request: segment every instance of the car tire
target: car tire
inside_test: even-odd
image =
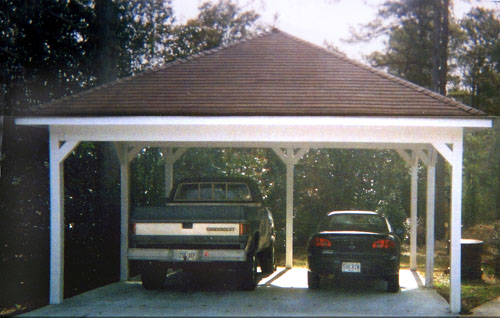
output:
[[[396,293],[398,292],[400,288],[399,281],[399,274],[394,274],[396,275],[390,276],[387,280],[387,291],[392,293]]]
[[[248,261],[244,264],[242,272],[240,276],[240,282],[239,286],[241,290],[251,291],[255,289],[257,285],[258,281],[257,276],[257,259],[254,253],[248,254]]]
[[[158,265],[151,264],[144,267],[141,273],[141,277],[142,285],[145,289],[150,290],[154,290],[162,288],[164,286],[166,278],[167,270]]]
[[[276,269],[274,244],[270,244],[272,245],[270,246],[263,251],[262,251],[260,259],[260,266],[263,273],[264,274],[269,274],[273,273]]]
[[[308,288],[311,289],[319,289],[320,285],[320,277],[318,273],[310,271],[308,271]]]

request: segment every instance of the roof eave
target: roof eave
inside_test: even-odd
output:
[[[374,117],[370,116],[360,117],[330,116],[212,116],[208,117],[202,116],[107,116],[103,117],[16,117],[16,124],[26,126],[138,126],[163,126],[167,125],[194,126],[235,125],[266,126],[302,126],[306,125],[333,126],[410,127],[433,127],[492,128],[492,117],[435,118],[423,117]]]

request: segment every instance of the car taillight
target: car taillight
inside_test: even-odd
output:
[[[247,223],[240,223],[239,230],[239,234],[241,235],[245,235],[249,234],[250,225]]]
[[[374,241],[372,245],[372,248],[380,248],[384,249],[395,248],[395,244],[394,241],[387,239],[380,240]]]
[[[136,224],[134,223],[129,223],[129,234],[131,235],[135,235],[136,231]]]
[[[331,247],[332,244],[331,243],[329,239],[318,237],[316,237],[312,239],[310,244],[312,245],[310,246],[321,247]]]

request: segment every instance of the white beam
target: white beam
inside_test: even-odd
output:
[[[428,151],[427,178],[426,221],[426,264],[425,285],[428,289],[433,287],[433,278],[434,268],[435,238],[434,234],[435,228],[435,183],[436,165],[437,153],[431,146]]]
[[[300,149],[295,153],[292,149],[293,155],[293,161],[294,165],[298,163],[298,161],[311,149],[308,147],[304,147]]]
[[[59,148],[57,152],[58,152],[57,156],[58,156],[57,160],[61,162],[65,160],[71,153],[79,144],[81,142],[77,141],[65,141]]]
[[[276,154],[285,164],[287,163],[289,158],[288,158],[287,154],[280,149],[281,148],[275,147],[271,149],[276,153]]]
[[[417,218],[418,178],[418,157],[415,151],[412,151],[411,160],[411,195],[410,218],[410,270],[414,271],[417,270],[417,229],[418,231],[417,222]]]
[[[130,195],[130,156],[129,147],[124,143],[115,144],[119,158],[120,166],[120,204],[121,208],[120,221],[120,281],[127,281],[129,277],[128,246],[129,215],[130,209],[130,203],[129,199]]]
[[[311,148],[321,149],[325,148],[344,149],[368,149],[383,150],[408,149],[412,149],[416,144],[398,143],[381,143],[373,142],[369,143],[363,142],[285,142],[257,142],[251,141],[229,142],[215,142],[211,141],[197,142],[192,142],[166,141],[164,142],[152,142],[142,143],[134,142],[128,142],[128,146],[154,147],[163,149],[171,147],[169,148],[272,148],[273,150],[283,148],[287,148],[291,147],[296,149],[301,148]],[[421,145],[427,147],[428,144]]]
[[[406,150],[402,149],[395,149],[395,150],[404,161],[411,167],[412,165],[412,161],[411,157]]]
[[[433,147],[439,152],[448,163],[453,164],[454,160],[453,150],[445,143],[432,143]]]
[[[429,159],[429,155],[424,152],[422,148],[417,148],[413,150],[416,152],[416,153],[418,157],[425,165],[429,165],[430,160]]]
[[[127,145],[125,148],[127,151],[127,160],[130,162],[134,160],[137,156],[145,147],[146,146],[140,145],[135,145],[130,148]]]
[[[283,143],[295,143],[305,145],[319,143],[405,143],[413,144],[450,143],[458,128],[438,127],[425,127],[403,126],[399,127],[385,126],[381,127],[365,126],[342,126],[307,124],[299,125],[278,125],[264,126],[249,123],[241,126],[235,125],[170,125],[146,126],[124,125],[94,126],[90,125],[84,126],[55,126],[60,132],[65,140],[109,141],[150,142],[163,142],[172,143],[176,142],[221,143],[258,143],[265,144],[274,143],[283,145]]]
[[[187,150],[187,148],[178,148],[174,153],[173,151],[172,157],[169,159],[167,156],[167,160],[172,161],[170,162],[175,163]]]
[[[462,178],[463,156],[463,131],[455,140],[453,143],[453,148],[451,182],[452,189],[451,198],[450,229],[450,244],[451,248],[450,255],[450,308],[452,313],[458,314],[461,309],[461,234],[462,200]]]

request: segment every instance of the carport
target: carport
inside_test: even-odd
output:
[[[419,161],[427,166],[426,243],[426,287],[432,287],[434,244],[434,201],[436,157],[438,153],[451,165],[450,258],[450,311],[457,314],[460,310],[460,259],[463,137],[466,129],[489,128],[492,123],[482,112],[385,73],[351,60],[340,53],[330,51],[303,41],[278,30],[274,30],[256,37],[168,64],[164,67],[126,78],[40,106],[36,114],[17,118],[17,125],[48,126],[50,134],[51,243],[50,285],[50,304],[57,304],[63,301],[64,242],[63,161],[82,141],[114,142],[120,160],[121,180],[121,281],[129,279],[128,261],[129,163],[143,147],[160,147],[167,158],[165,188],[171,188],[174,162],[190,147],[231,147],[272,148],[287,167],[286,222],[286,267],[292,268],[293,208],[293,173],[295,165],[310,148],[394,149],[411,168],[411,211],[410,268],[416,270],[417,183]]]

